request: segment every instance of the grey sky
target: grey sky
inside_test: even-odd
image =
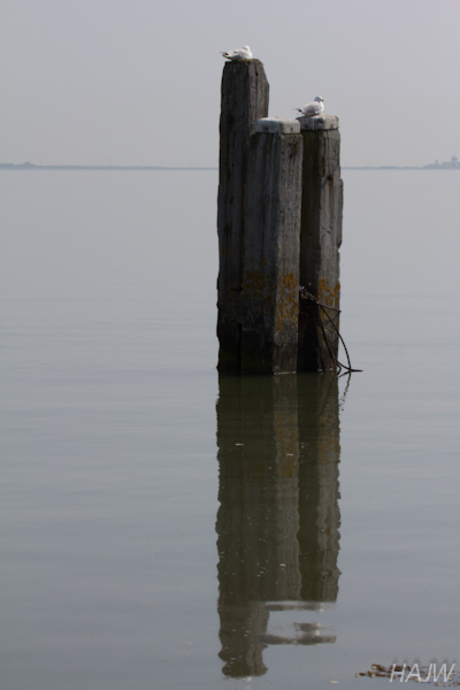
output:
[[[326,0],[312,2],[304,0],[193,0],[0,0],[1,162],[52,164],[186,165],[217,166],[220,79],[224,61],[219,52],[248,44],[263,63],[270,83],[270,114],[295,118],[294,107],[301,106],[318,94],[324,97],[327,112],[340,116],[343,165],[418,165],[460,154],[460,0]]]

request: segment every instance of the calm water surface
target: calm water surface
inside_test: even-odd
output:
[[[460,175],[443,171],[345,171],[345,217],[342,256],[342,329],[355,366],[364,370],[348,381],[325,375],[231,378],[217,375],[216,309],[217,241],[215,228],[217,172],[89,172],[5,172],[1,172],[2,522],[2,687],[8,690],[116,690],[232,688],[329,688],[332,682],[343,690],[387,687],[388,679],[355,678],[374,663],[460,664],[459,343],[458,290]]]

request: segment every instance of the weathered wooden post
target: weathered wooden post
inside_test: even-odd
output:
[[[278,373],[295,372],[297,368],[299,293],[299,242],[302,160],[302,140],[299,123],[295,120],[264,118],[255,123],[249,154],[246,191],[243,286],[241,298],[242,325],[241,342],[241,373]]]
[[[222,83],[222,107],[220,125],[220,167],[218,205],[219,261],[217,334],[220,342],[218,370],[236,373],[275,373],[301,371],[335,370],[337,366],[340,303],[339,252],[342,236],[343,184],[340,175],[340,138],[337,118],[331,115],[303,116],[294,121],[267,117],[269,87],[262,64],[257,60],[236,60],[225,65]]]
[[[340,176],[340,135],[338,129],[338,118],[329,114],[316,117],[298,117],[303,136],[304,144],[302,186],[302,203],[300,241],[300,285],[305,288],[305,298],[300,299],[298,371],[335,370],[338,350],[338,336],[340,297],[339,268],[339,249],[342,239],[343,183]]]
[[[221,94],[220,143],[218,211],[219,260],[220,264],[218,283],[218,317],[217,332],[220,345],[218,367],[220,371],[229,371],[238,372],[240,368],[240,348],[241,326],[238,312],[242,287],[244,232],[244,203],[247,174],[247,161],[253,125],[259,119],[267,116],[268,110],[269,86],[262,63],[257,60],[226,62],[223,72]]]

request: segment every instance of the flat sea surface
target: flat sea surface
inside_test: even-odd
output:
[[[375,664],[460,665],[460,365],[459,270],[460,174],[456,171],[343,171],[345,187],[341,330],[357,372],[349,379],[317,374],[269,377],[220,377],[216,371],[217,171],[35,171],[0,171],[1,371],[1,687],[7,690],[101,690],[320,689],[334,686],[347,690],[388,687],[389,678],[355,677]]]

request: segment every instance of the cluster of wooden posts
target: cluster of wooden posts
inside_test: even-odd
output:
[[[337,361],[340,290],[339,277],[339,252],[342,230],[343,185],[340,175],[340,138],[337,118],[329,115],[292,119],[268,118],[269,86],[262,63],[257,60],[226,62],[223,73],[220,130],[220,163],[218,205],[219,268],[218,287],[218,307],[219,371],[246,374],[328,370],[335,370]]]

